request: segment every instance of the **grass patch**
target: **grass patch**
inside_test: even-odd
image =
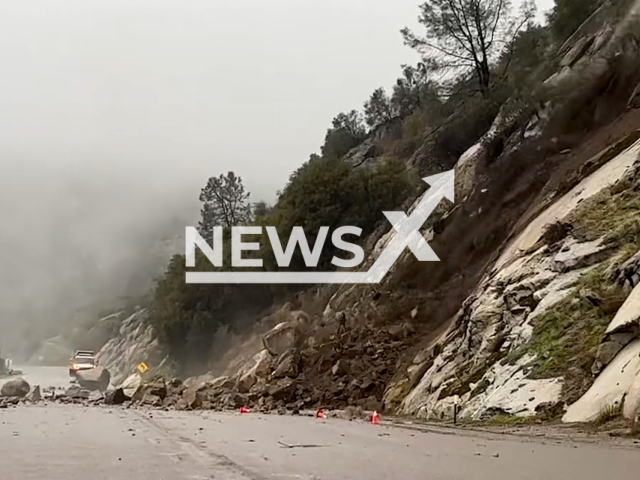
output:
[[[578,399],[594,383],[591,369],[606,329],[626,296],[608,277],[606,264],[583,276],[577,284],[574,292],[547,312],[534,320],[532,340],[528,344],[509,354],[506,361],[514,364],[526,354],[532,354],[537,357],[528,367],[528,378],[536,379],[564,377],[563,400],[569,404]],[[620,263],[634,255],[640,247],[640,197],[637,192],[640,182],[637,175],[628,177],[583,203],[567,220],[572,227],[572,235],[584,241],[592,241],[603,237],[607,245],[614,247],[613,257]]]
[[[622,404],[609,405],[605,406],[599,413],[598,417],[593,424],[596,426],[601,426],[611,422],[618,419],[622,416]]]
[[[640,245],[640,197],[635,189],[638,179],[628,178],[605,190],[592,198],[585,201],[568,219],[574,228],[574,233],[586,240],[592,241],[603,237],[606,244],[622,247],[627,245],[636,246],[635,251]]]
[[[599,308],[594,306],[580,298],[577,292],[535,321],[533,337],[527,352],[538,356],[531,366],[530,378],[548,378],[563,375],[569,367],[574,366],[589,372],[595,358],[595,353],[607,327],[614,315],[604,315]]]
[[[602,300],[605,305],[608,298],[617,298],[618,292],[616,287],[611,286],[603,267],[585,275],[579,282],[575,292],[533,322],[533,334],[530,343],[510,354],[508,361],[514,363],[527,353],[537,356],[528,366],[528,378],[539,379],[562,377],[566,380],[563,389],[563,400],[570,403],[578,399],[593,383],[591,368],[595,360],[597,351],[606,330],[614,315],[610,310],[594,304],[586,297],[593,296]]]

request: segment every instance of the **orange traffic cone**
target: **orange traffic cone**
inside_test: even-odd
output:
[[[316,413],[316,418],[325,419],[326,419],[326,415],[324,413],[322,409],[318,409]]]
[[[249,409],[247,407],[243,406],[244,407],[241,407],[239,411],[240,411],[240,414],[244,414],[249,413]]]
[[[370,424],[377,425],[379,424],[379,416],[377,412],[378,411],[374,411],[371,416]]]

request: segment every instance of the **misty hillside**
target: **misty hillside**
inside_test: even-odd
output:
[[[0,309],[3,334],[1,340],[3,349],[18,359],[31,356],[40,341],[68,332],[75,326],[97,320],[100,315],[124,307],[127,303],[147,296],[170,257],[183,249],[184,226],[197,214],[197,195],[194,202],[186,195],[159,197],[147,188],[148,199],[140,198],[139,193],[146,187],[130,181],[91,176],[90,172],[75,178],[71,174],[60,180],[40,172],[23,178],[12,177],[12,184],[0,190],[5,220],[15,228],[5,230],[1,239],[4,252],[23,252],[1,257],[2,283]],[[25,200],[15,204],[16,188]],[[45,218],[40,213],[43,209],[49,213]]]

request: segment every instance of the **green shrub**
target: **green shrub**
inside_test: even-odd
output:
[[[352,225],[362,228],[361,241],[373,231],[380,222],[386,221],[382,211],[397,209],[408,198],[416,193],[415,180],[402,162],[390,159],[379,163],[372,167],[361,167],[355,168],[343,161],[335,158],[318,158],[305,164],[293,174],[278,201],[271,216],[264,221],[265,224],[276,225],[282,238],[287,238],[294,225],[303,227],[310,243],[314,242],[320,227],[326,226],[332,230],[344,225]],[[325,269],[330,268],[329,261],[336,252],[327,243],[318,268]],[[301,266],[299,258],[293,257],[297,268]]]
[[[149,318],[150,322],[156,329],[163,344],[167,346],[170,352],[185,368],[197,364],[203,365],[207,363],[215,333],[221,328],[227,327],[232,331],[241,331],[252,323],[253,319],[268,307],[273,300],[269,285],[239,285],[227,284],[215,285],[186,284],[185,277],[187,270],[184,255],[176,255],[170,262],[166,272],[159,280],[156,286]],[[213,271],[217,269],[198,251],[196,257],[196,271]]]
[[[485,97],[477,95],[461,99],[455,102],[451,99],[452,105],[456,104],[455,113],[448,119],[443,122],[443,126],[434,137],[434,143],[431,156],[441,165],[453,166],[460,156],[478,141],[489,129],[500,110],[501,105],[507,99],[502,93]]]

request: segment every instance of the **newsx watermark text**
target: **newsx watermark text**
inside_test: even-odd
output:
[[[242,252],[260,249],[259,243],[243,241],[243,235],[259,235],[263,233],[262,226],[233,226],[231,233],[231,256],[233,271],[205,272],[190,271],[186,273],[186,283],[193,284],[376,284],[382,280],[405,249],[409,248],[420,262],[438,262],[439,258],[420,233],[420,229],[443,198],[455,202],[455,171],[450,171],[422,179],[431,187],[408,217],[405,212],[383,212],[393,227],[393,236],[368,271],[342,271],[334,272],[242,271],[243,268],[262,268],[262,260],[258,258],[247,259],[242,257]],[[299,247],[308,269],[316,267],[329,235],[329,227],[322,227],[313,246],[308,244],[302,227],[295,227],[285,248],[282,244],[275,227],[265,227],[276,260],[281,269],[289,266],[295,250]],[[214,227],[212,246],[207,242],[194,227],[186,227],[186,268],[196,267],[195,255],[197,247],[215,267],[223,267],[223,227]],[[343,226],[331,232],[331,241],[335,247],[352,255],[348,260],[334,256],[331,263],[340,268],[355,268],[361,265],[365,259],[365,252],[359,245],[343,240],[345,235],[361,235],[362,230],[356,226]]]

